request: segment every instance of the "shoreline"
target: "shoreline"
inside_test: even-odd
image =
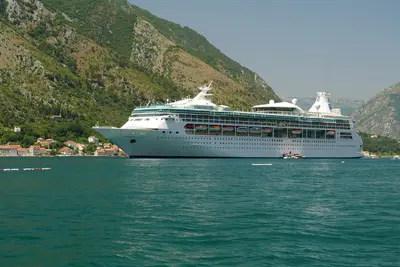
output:
[[[71,156],[62,155],[52,156],[18,156],[20,155],[14,156],[6,156],[0,155],[0,159],[3,158],[130,158],[126,156],[96,156],[92,155],[80,156],[73,155]]]
[[[52,155],[46,156],[22,156],[18,155],[14,156],[8,156],[0,155],[0,159],[5,158],[131,158],[128,156],[104,156],[86,155],[82,156],[76,155],[70,155],[72,156],[66,155],[62,155],[50,156]],[[390,159],[400,156],[398,155],[384,155],[386,156],[368,157],[360,157],[360,159]],[[232,157],[232,159],[234,158],[236,157]],[[342,158],[338,158],[336,159],[340,159]],[[182,157],[185,158],[187,157]],[[276,158],[279,159],[281,158]]]

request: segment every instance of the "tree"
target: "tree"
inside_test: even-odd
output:
[[[23,147],[28,147],[32,145],[36,142],[36,139],[32,136],[28,135],[24,135],[21,141],[22,148]]]
[[[91,154],[95,152],[96,150],[96,145],[92,143],[91,143],[85,147],[84,152],[84,153],[88,153]]]

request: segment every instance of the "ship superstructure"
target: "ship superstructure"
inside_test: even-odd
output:
[[[296,105],[296,98],[291,102],[280,102],[276,103],[272,100],[267,104],[253,106],[251,112],[235,111],[227,106],[217,105],[207,98],[211,89],[211,84],[199,87],[200,91],[197,96],[170,103],[135,108],[128,120],[121,128],[98,126],[92,127],[99,133],[121,148],[131,157],[272,157],[281,157],[285,154],[299,154],[309,158],[358,158],[362,156],[362,141],[355,128],[355,122],[348,117],[341,115],[340,109],[332,109],[329,100],[329,93],[319,91],[315,102],[309,111],[305,111]]]

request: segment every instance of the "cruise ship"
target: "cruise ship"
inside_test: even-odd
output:
[[[237,111],[223,105],[217,105],[208,99],[211,83],[200,87],[200,91],[197,96],[170,103],[141,106],[134,109],[128,120],[121,128],[95,125],[93,129],[119,147],[131,158],[228,158],[281,158],[288,154],[297,154],[307,158],[362,158],[362,141],[355,128],[355,122],[348,117],[341,115],[340,109],[332,109],[329,99],[329,93],[318,91],[315,103],[307,112],[296,105],[296,98],[291,102],[275,102],[271,100],[266,104],[253,106],[251,111]]]

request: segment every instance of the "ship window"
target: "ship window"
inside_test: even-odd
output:
[[[130,143],[136,143],[136,140],[134,139],[130,139]]]

